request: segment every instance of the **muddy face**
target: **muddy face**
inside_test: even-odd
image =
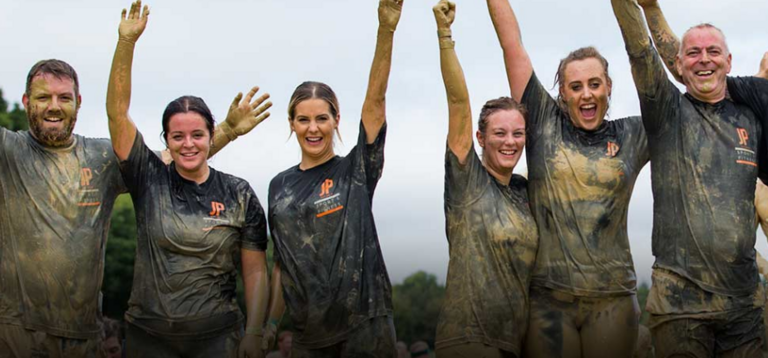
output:
[[[289,120],[291,128],[296,134],[300,146],[302,151],[302,162],[311,165],[321,164],[334,156],[333,143],[333,133],[338,127],[339,118],[333,116],[329,105],[325,100],[318,98],[313,98],[298,103],[295,108],[295,117]]]
[[[488,123],[484,134],[479,132],[477,133],[478,141],[483,149],[482,157],[484,165],[489,172],[496,177],[501,176],[509,176],[518,162],[525,146],[525,121],[521,113],[516,110],[503,110],[491,114],[488,118]]]
[[[683,80],[688,92],[697,99],[709,103],[715,103],[725,98],[725,94],[727,86],[726,77],[731,69],[731,56],[721,32],[711,28],[693,28],[683,38],[681,51],[676,61],[676,67]]]
[[[30,93],[23,96],[22,101],[26,109],[31,133],[34,138],[44,145],[52,147],[59,147],[71,144],[73,140],[72,132],[76,122],[81,100],[80,96],[75,93],[73,80],[66,78],[60,78],[47,73],[35,77],[30,85]]]
[[[571,120],[576,127],[586,130],[595,130],[602,124],[608,108],[609,97],[611,92],[611,84],[605,74],[605,70],[600,62],[595,57],[571,62],[565,67],[563,85],[560,89],[561,96],[566,103]]]
[[[169,151],[175,163],[179,174],[186,178],[199,178],[200,174],[208,171],[207,159],[210,151],[211,141],[211,136],[208,130],[205,119],[198,113],[192,111],[174,114],[170,119],[168,125],[169,132],[166,139]]]

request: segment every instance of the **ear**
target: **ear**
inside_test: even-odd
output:
[[[29,99],[26,93],[24,93],[22,97],[22,103],[25,109],[25,110],[29,111]]]
[[[476,137],[481,148],[484,148],[485,145],[484,140],[484,136],[479,130],[477,131],[476,132]]]
[[[295,132],[294,123],[292,119],[290,118],[288,118],[289,125],[291,132]]]
[[[683,79],[683,82],[685,82],[684,79],[682,75],[682,61],[679,54],[678,53],[675,57],[675,68],[679,77]]]
[[[77,104],[76,109],[79,110],[81,106],[82,102],[82,98],[80,94],[78,94],[77,97]]]
[[[337,114],[336,117],[335,129],[338,129],[339,123],[340,125],[341,115],[339,114]]]
[[[732,64],[732,55],[730,52],[727,57],[727,74],[730,73]]]

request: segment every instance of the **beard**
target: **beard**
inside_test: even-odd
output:
[[[63,147],[71,144],[73,140],[72,136],[72,132],[77,119],[77,115],[76,113],[71,116],[62,119],[63,125],[61,128],[46,128],[44,125],[46,116],[52,116],[52,115],[32,110],[33,111],[29,111],[28,119],[30,127],[30,131],[38,142],[46,146],[53,147]]]

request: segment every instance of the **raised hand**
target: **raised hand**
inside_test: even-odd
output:
[[[150,11],[147,5],[144,6],[142,12],[141,0],[137,0],[131,4],[130,11],[124,9],[122,10],[121,21],[119,27],[119,33],[120,39],[134,43],[137,41],[145,29]]]
[[[238,93],[230,106],[225,122],[235,135],[241,136],[249,132],[264,120],[271,115],[267,110],[273,105],[270,101],[264,102],[271,96],[267,93],[264,94],[252,101],[255,94],[259,91],[259,87],[253,87],[243,99],[243,93]]]
[[[441,0],[438,4],[433,7],[433,11],[437,24],[438,31],[443,30],[449,30],[455,18],[456,8],[456,4],[447,0]]]
[[[402,10],[403,0],[380,0],[378,10],[379,22],[379,26],[384,29],[389,31],[394,32],[398,24],[401,14]]]

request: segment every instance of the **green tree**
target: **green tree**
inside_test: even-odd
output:
[[[103,307],[104,316],[121,320],[126,309],[132,286],[134,262],[136,251],[137,232],[135,215],[132,201],[129,195],[123,194],[118,197],[114,206],[106,251],[104,276],[102,290],[104,296]]]
[[[434,345],[436,328],[440,310],[445,293],[445,287],[439,284],[435,275],[419,271],[407,277],[401,284],[393,285],[393,297],[394,319],[398,339],[407,342],[422,340]]]
[[[2,89],[0,89],[0,127],[2,127],[15,131],[28,129],[28,121],[25,112],[18,103],[14,103],[12,110],[8,111],[9,103],[4,99]]]
[[[645,309],[645,307],[650,290],[648,285],[646,282],[642,282],[638,287],[637,292],[637,297],[641,312],[641,316],[640,321],[641,324],[646,324],[648,317],[648,313]]]

